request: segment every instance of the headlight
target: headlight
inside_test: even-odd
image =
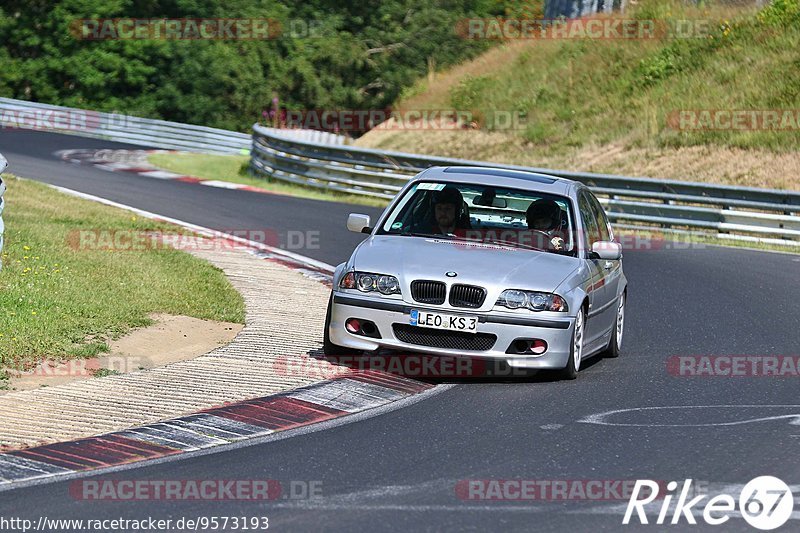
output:
[[[360,275],[357,275],[357,287],[360,291],[365,292],[369,292],[375,289],[376,282],[376,278],[368,274],[364,274]]]
[[[500,297],[499,304],[514,309],[520,308],[526,306],[528,300],[525,292],[517,290],[506,290]]]
[[[379,277],[377,281],[377,285],[378,291],[384,294],[400,294],[400,289],[399,282],[395,276],[384,275]]]
[[[496,305],[506,307],[510,309],[527,308],[533,311],[544,311],[567,312],[568,308],[566,301],[558,295],[549,293],[526,291],[512,289],[504,291],[497,300]]]
[[[399,282],[395,276],[361,272],[347,272],[340,282],[339,287],[345,289],[357,289],[362,292],[370,292],[377,291],[384,295],[401,294]]]

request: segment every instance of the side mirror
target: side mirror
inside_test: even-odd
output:
[[[608,241],[598,241],[592,244],[592,251],[598,259],[607,260],[619,260],[622,256],[622,247],[619,243]]]
[[[369,215],[352,213],[348,215],[347,224],[347,229],[352,232],[361,233],[371,233],[370,223],[370,219]]]

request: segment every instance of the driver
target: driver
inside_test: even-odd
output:
[[[547,199],[540,199],[531,203],[526,212],[526,221],[529,229],[545,234],[549,239],[549,246],[556,251],[560,251],[564,250],[565,245],[563,236],[561,231],[562,217],[562,210],[555,201]]]
[[[457,188],[448,186],[439,191],[436,191],[433,198],[434,214],[435,223],[432,228],[432,233],[449,234],[455,234],[457,230],[469,229],[460,227],[460,220],[464,202],[462,194]]]

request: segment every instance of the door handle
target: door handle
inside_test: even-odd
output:
[[[604,264],[604,268],[605,270],[609,270],[613,267],[613,263],[610,261],[606,261]]]

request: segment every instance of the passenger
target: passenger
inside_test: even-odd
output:
[[[543,249],[552,249],[556,251],[563,251],[565,246],[564,236],[562,228],[562,210],[555,201],[547,199],[540,199],[531,203],[526,212],[526,221],[529,229],[545,234],[549,238],[549,242],[544,246],[536,246]]]

